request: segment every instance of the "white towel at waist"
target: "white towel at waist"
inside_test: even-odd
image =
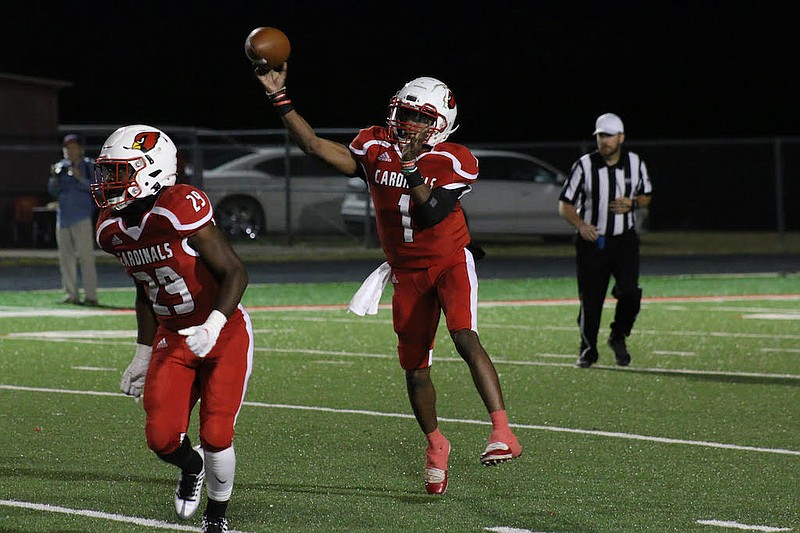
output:
[[[383,291],[389,279],[391,272],[391,268],[387,262],[384,262],[367,277],[353,297],[348,305],[348,309],[359,316],[363,316],[367,314],[373,315],[377,314],[379,302]]]

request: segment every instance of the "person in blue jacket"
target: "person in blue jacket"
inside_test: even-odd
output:
[[[66,294],[63,303],[80,304],[78,283],[77,262],[79,262],[84,291],[84,305],[98,306],[97,287],[97,277],[94,250],[94,217],[96,208],[90,188],[94,172],[94,160],[85,156],[82,140],[77,134],[67,134],[63,140],[63,159],[52,165],[48,188],[49,193],[58,200],[56,235],[62,284]]]

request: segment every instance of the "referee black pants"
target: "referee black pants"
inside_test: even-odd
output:
[[[585,241],[578,235],[576,240],[577,278],[579,294],[581,305],[578,317],[578,323],[581,334],[581,352],[587,348],[596,349],[602,311],[611,276],[616,280],[611,294],[617,299],[614,320],[611,325],[611,333],[616,336],[629,336],[640,309],[642,292],[638,284],[640,263],[639,248],[639,238],[635,230],[630,230],[618,236],[606,237],[602,250],[596,242]]]

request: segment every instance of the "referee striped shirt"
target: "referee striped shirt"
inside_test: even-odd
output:
[[[636,153],[622,149],[619,162],[613,166],[608,166],[600,154],[596,151],[583,155],[572,167],[569,178],[562,189],[560,200],[575,206],[583,221],[597,227],[600,234],[608,236],[619,235],[635,227],[635,209],[628,213],[616,215],[609,210],[609,202],[619,197],[627,197],[632,199],[639,195],[651,195],[652,187],[644,161]]]

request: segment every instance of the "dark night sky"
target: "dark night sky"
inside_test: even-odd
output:
[[[190,126],[225,129],[276,128],[281,125],[253,77],[243,53],[243,38],[256,26],[276,26],[287,33],[293,44],[288,86],[296,108],[317,127],[359,127],[383,122],[389,97],[409,79],[426,74],[448,82],[458,101],[461,128],[452,140],[469,142],[568,141],[590,137],[596,115],[610,110],[623,116],[629,138],[656,139],[800,135],[798,34],[791,2],[533,2],[481,2],[479,8],[469,11],[463,3],[360,1],[317,2],[305,1],[227,3],[225,7],[192,7],[202,3],[162,2],[94,3],[15,2],[15,9],[4,8],[0,38],[0,72],[68,81],[75,85],[61,93],[60,122],[115,124],[141,122],[164,126]]]

